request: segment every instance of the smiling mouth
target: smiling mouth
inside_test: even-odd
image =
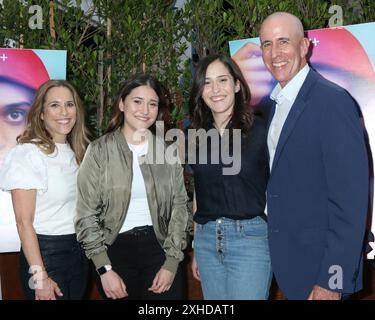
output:
[[[213,102],[217,102],[221,101],[225,99],[225,96],[221,96],[223,95],[219,96],[214,96],[210,98]]]
[[[288,63],[286,62],[277,62],[279,63],[275,63],[271,64],[274,65],[272,66],[279,69],[286,65]]]
[[[56,122],[62,125],[65,125],[70,123],[71,119],[62,119],[60,120],[56,120]]]
[[[138,117],[140,116],[137,117],[135,118],[141,121],[145,121],[145,122],[149,120],[151,118],[147,117]]]

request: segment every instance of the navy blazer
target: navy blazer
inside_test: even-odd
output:
[[[276,150],[267,190],[267,200],[270,249],[273,269],[279,286],[288,299],[306,299],[315,285],[342,293],[351,293],[362,289],[362,251],[368,202],[369,175],[368,160],[364,139],[364,133],[356,103],[344,89],[327,80],[311,69],[300,90],[283,127]]]

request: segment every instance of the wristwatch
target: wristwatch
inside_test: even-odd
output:
[[[110,265],[105,265],[97,269],[98,274],[101,275],[102,275],[111,270],[112,270],[112,266]]]

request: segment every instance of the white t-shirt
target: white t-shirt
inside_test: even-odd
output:
[[[133,176],[130,201],[125,221],[120,231],[120,233],[127,231],[139,226],[152,225],[152,221],[147,199],[147,195],[143,176],[139,164],[138,157],[142,156],[146,154],[148,149],[148,142],[138,145],[128,144],[129,148],[133,153],[133,163],[132,167],[133,171]]]
[[[18,145],[9,152],[6,157],[0,172],[0,190],[9,191],[16,189],[23,189],[28,190],[33,189],[37,189],[36,204],[33,226],[37,234],[54,235],[75,234],[73,219],[76,211],[76,181],[78,168],[73,151],[68,144],[56,144],[56,150],[50,155],[45,155],[36,145],[29,143]]]

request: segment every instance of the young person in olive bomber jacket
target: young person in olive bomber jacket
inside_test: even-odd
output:
[[[128,297],[128,299],[183,299],[184,279],[180,264],[184,257],[183,251],[187,245],[187,235],[191,219],[187,209],[187,198],[181,164],[163,155],[163,161],[155,161],[161,157],[156,153],[166,149],[164,140],[155,135],[155,120],[163,120],[167,112],[168,102],[163,88],[157,80],[147,75],[137,75],[125,82],[114,105],[114,114],[109,124],[108,133],[90,144],[80,169],[78,177],[78,191],[77,214],[75,225],[78,239],[82,244],[88,258],[92,260],[97,271],[96,280],[101,294],[107,298],[118,299]]]

